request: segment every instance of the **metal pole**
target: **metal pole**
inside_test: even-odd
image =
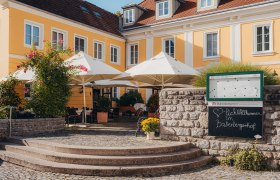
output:
[[[83,78],[83,89],[84,103],[84,123],[86,124],[87,123],[86,110],[86,94],[85,90],[86,92],[85,85],[84,76]]]
[[[13,136],[12,135],[12,108],[14,108],[10,106],[10,128],[9,137]]]

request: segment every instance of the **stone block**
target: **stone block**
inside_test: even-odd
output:
[[[202,128],[208,128],[208,113],[207,112],[204,112],[200,113],[199,119],[200,125]]]
[[[273,156],[271,152],[265,151],[264,150],[263,154],[266,158],[270,159],[274,157]]]
[[[239,143],[239,149],[248,149],[253,148],[253,145],[249,143]]]
[[[196,100],[204,100],[205,98],[205,96],[203,95],[195,95],[194,98]]]
[[[273,121],[273,126],[280,127],[280,121]]]
[[[279,135],[277,136],[272,137],[271,142],[273,145],[280,145],[280,136]]]
[[[160,117],[161,119],[170,120],[172,119],[169,114],[168,112],[160,112]]]
[[[177,110],[180,112],[185,112],[185,109],[183,105],[182,104],[178,104],[180,105],[177,105]]]
[[[195,106],[191,105],[185,105],[184,107],[185,111],[190,112],[194,112],[195,110]]]
[[[216,150],[220,150],[220,142],[218,141],[210,141],[210,145],[211,149]]]
[[[181,122],[180,120],[179,126],[182,127],[193,128],[194,126],[194,122],[192,121],[182,120]]]
[[[190,116],[189,113],[185,112],[184,114],[183,112],[183,120],[190,120]]]
[[[167,120],[165,120],[161,119],[160,121],[160,125],[163,126],[167,126]]]
[[[166,106],[162,105],[161,107],[160,105],[160,111],[166,111]]]
[[[180,128],[174,128],[175,131],[177,136],[189,136],[190,134],[190,129],[186,128],[178,127]]]
[[[229,152],[225,150],[221,150],[217,152],[220,154],[218,155],[225,156],[229,155]]]
[[[258,150],[263,151],[274,151],[274,146],[272,145],[261,144],[257,144],[256,147]]]
[[[204,130],[200,128],[195,128],[191,129],[191,136],[194,137],[203,137],[204,133]]]
[[[278,152],[280,152],[280,146],[275,146],[275,150]]]
[[[177,106],[171,105],[169,106],[167,106],[166,109],[167,112],[176,112],[177,110]]]
[[[196,128],[200,128],[200,122],[198,121],[194,121],[195,126]]]
[[[161,127],[160,130],[161,135],[175,135],[176,133],[174,129],[170,127]]]
[[[167,122],[167,126],[170,127],[177,127],[179,122],[180,121],[172,120],[168,120]]]
[[[207,106],[205,105],[198,105],[196,108],[197,111],[203,112],[207,112]]]
[[[229,150],[238,148],[238,144],[237,143],[229,142],[221,142],[221,149],[224,150]]]
[[[266,113],[265,115],[265,119],[274,120],[275,118],[275,114],[273,113]]]
[[[183,113],[181,112],[174,112],[176,113],[171,113],[170,115],[173,120],[182,120],[183,118]]]
[[[277,160],[280,160],[280,152],[272,152],[273,158]]]
[[[202,149],[209,149],[210,147],[210,142],[207,140],[200,140],[197,142],[197,146]]]
[[[173,99],[172,102],[173,105],[175,105],[179,104],[179,100],[177,99]]]
[[[214,156],[219,156],[219,154],[218,150],[215,150],[209,149],[209,155]]]
[[[190,120],[198,120],[199,116],[199,113],[193,112],[188,114],[191,116],[190,117]]]

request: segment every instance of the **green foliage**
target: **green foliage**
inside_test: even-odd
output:
[[[266,170],[267,168],[267,161],[264,155],[260,152],[254,148],[251,149],[237,150],[235,153],[226,157],[221,160],[221,164],[229,166],[230,165],[230,161],[234,160],[234,165],[237,169],[242,170],[250,170],[257,171]]]
[[[226,63],[220,63],[220,64],[213,66],[201,72],[199,76],[194,79],[193,85],[197,87],[206,87],[206,84],[207,74],[212,73],[219,73],[238,72],[258,71],[264,71],[264,81],[265,85],[275,85],[279,84],[279,80],[276,73],[272,71],[272,70],[268,68],[264,68],[259,66],[255,66],[247,64],[234,63],[230,63],[224,64]]]
[[[133,106],[137,103],[144,103],[143,99],[142,98],[141,93],[140,93],[136,91],[130,91],[126,93],[121,96],[120,101],[120,105],[123,106]]]
[[[155,94],[154,94],[148,99],[147,106],[150,113],[155,113],[159,108],[159,94],[157,93]]]
[[[33,83],[31,91],[31,99],[27,106],[27,107],[32,109],[36,115],[36,116],[44,118],[64,116],[65,112],[65,108],[68,102],[69,98],[71,94],[70,79],[72,74],[72,68],[66,67],[64,63],[64,58],[66,55],[70,55],[71,51],[70,49],[64,50],[60,48],[53,49],[50,44],[47,44],[45,52],[40,52],[34,49],[27,55],[28,61],[19,66],[25,69],[30,68],[34,70],[35,72],[36,79]]]
[[[0,107],[12,106],[17,107],[20,105],[21,101],[21,99],[15,89],[16,89],[16,87],[19,83],[20,82],[16,79],[10,76],[7,80],[1,83],[0,84]],[[6,111],[2,111],[2,113],[4,112]]]
[[[6,119],[8,114],[7,115],[7,111],[4,109],[5,108],[0,106],[0,119]]]
[[[98,102],[97,107],[98,112],[109,112],[109,111],[111,107],[111,103],[110,99],[106,97],[100,96],[98,99],[97,104]]]

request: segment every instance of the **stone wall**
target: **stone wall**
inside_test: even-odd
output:
[[[207,104],[205,100],[206,93],[206,89],[202,88],[203,89],[165,89],[160,94],[160,108],[161,130],[161,138],[165,140],[169,140],[189,142],[202,149],[205,154],[219,156],[223,156],[227,155],[228,151],[233,148],[238,148],[243,149],[253,147],[254,140],[253,139],[220,137],[208,136],[208,119]],[[280,86],[265,86],[264,116],[263,125],[264,127],[263,140],[257,144],[257,148],[263,152],[265,156],[269,158],[272,165],[275,166],[280,165]]]
[[[12,136],[23,136],[37,134],[41,133],[52,132],[62,130],[64,129],[65,119],[63,118],[47,118],[45,119],[12,119]],[[8,137],[9,136],[10,128],[10,121],[6,119],[2,120],[0,120],[0,139],[4,139]]]

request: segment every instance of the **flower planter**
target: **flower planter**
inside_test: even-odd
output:
[[[149,112],[148,115],[148,117],[155,117],[155,113],[153,113]]]
[[[112,101],[112,106],[111,104],[112,108],[117,108],[118,106],[116,101]]]
[[[97,122],[100,123],[107,123],[108,121],[108,112],[97,112]]]
[[[146,136],[147,140],[154,140],[155,138],[155,132],[146,132],[147,138]]]

